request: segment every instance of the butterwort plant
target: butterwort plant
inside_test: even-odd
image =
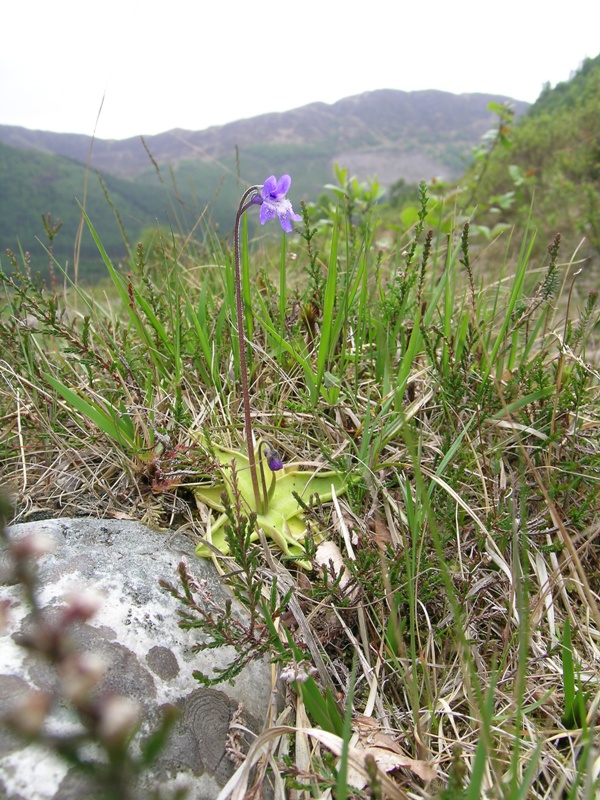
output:
[[[287,233],[292,232],[292,221],[300,221],[301,217],[293,212],[291,201],[285,196],[291,185],[291,177],[285,173],[278,181],[272,174],[262,186],[252,186],[242,196],[236,216],[234,231],[234,260],[236,303],[240,363],[245,423],[245,436],[256,511],[260,513],[268,503],[265,497],[261,498],[254,452],[246,355],[246,345],[245,326],[241,282],[240,229],[242,215],[253,205],[260,205],[259,221],[263,225],[277,215],[283,230]],[[277,466],[279,470],[283,465],[278,462]]]
[[[243,405],[246,454],[220,447],[214,448],[221,465],[224,485],[210,486],[199,485],[194,490],[197,499],[220,513],[219,517],[211,528],[210,543],[224,553],[229,552],[224,530],[227,520],[221,493],[226,490],[231,500],[235,500],[232,471],[235,472],[235,490],[243,499],[249,511],[256,513],[256,539],[260,529],[275,542],[286,555],[298,559],[304,552],[302,545],[307,528],[302,518],[303,508],[297,497],[304,503],[314,494],[322,501],[331,500],[334,491],[340,495],[345,489],[344,483],[335,473],[327,472],[318,473],[302,471],[292,465],[285,466],[277,450],[269,443],[261,439],[256,444],[253,432],[246,351],[248,344],[244,315],[240,246],[240,228],[243,215],[254,206],[259,206],[259,221],[263,225],[275,217],[286,234],[293,231],[292,223],[302,218],[293,211],[291,202],[286,196],[292,182],[290,176],[284,173],[278,180],[272,174],[263,184],[250,187],[243,193],[236,215],[234,229],[234,272],[240,372]],[[204,544],[199,544],[196,553],[202,556],[211,556],[211,549]]]

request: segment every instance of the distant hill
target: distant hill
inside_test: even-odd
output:
[[[496,95],[478,94],[457,95],[438,91],[405,92],[394,90],[379,90],[344,99],[333,104],[315,103],[287,112],[267,114],[195,132],[177,129],[145,138],[146,148],[141,137],[118,140],[96,140],[93,144],[91,164],[96,169],[123,177],[133,177],[145,173],[151,166],[148,151],[159,165],[177,166],[184,161],[210,162],[234,155],[236,146],[242,153],[267,147],[288,148],[293,153],[299,148],[328,159],[331,166],[336,161],[355,171],[348,159],[358,158],[362,167],[370,176],[379,170],[381,179],[390,174],[392,181],[402,177],[412,182],[436,175],[455,177],[463,168],[463,156],[488,128],[493,117],[487,109],[488,102],[511,102],[518,114],[524,112],[529,104]],[[90,136],[53,133],[0,125],[0,141],[17,148],[61,155],[86,164],[90,149]],[[251,182],[255,176],[242,176]]]
[[[283,113],[267,114],[198,132],[174,130],[153,136],[116,140],[94,140],[91,151],[87,209],[110,253],[125,253],[119,229],[94,170],[101,174],[112,203],[120,215],[127,234],[134,242],[142,229],[157,225],[191,225],[209,207],[211,218],[226,233],[231,224],[241,183],[261,182],[270,174],[290,173],[293,177],[292,200],[315,199],[332,176],[332,165],[337,162],[362,180],[377,175],[385,187],[403,177],[408,184],[435,177],[453,179],[463,172],[469,151],[494,122],[488,102],[511,102],[517,114],[525,112],[528,104],[495,95],[477,94],[456,95],[437,91],[405,92],[380,89],[331,104],[317,103]],[[26,249],[36,250],[34,234],[42,232],[40,214],[49,212],[64,223],[54,246],[58,258],[71,258],[79,211],[75,198],[82,200],[86,165],[90,154],[90,137],[29,130],[11,126],[0,126],[0,248],[14,247],[17,238]],[[87,260],[95,257],[90,241],[83,252]]]

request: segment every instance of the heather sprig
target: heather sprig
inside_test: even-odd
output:
[[[27,743],[52,752],[89,779],[97,791],[96,797],[115,796],[127,800],[136,796],[136,779],[154,763],[163,748],[178,717],[175,707],[166,705],[161,708],[161,720],[153,732],[143,740],[138,736],[142,707],[129,697],[110,693],[101,687],[108,665],[96,654],[83,651],[77,644],[77,626],[93,618],[101,604],[100,596],[82,590],[69,596],[54,618],[50,618],[39,599],[44,587],[38,576],[36,562],[54,549],[56,543],[49,535],[34,533],[21,538],[11,536],[5,525],[9,510],[8,501],[0,490],[0,549],[7,572],[4,577],[7,584],[19,584],[30,612],[31,625],[29,631],[17,643],[27,651],[27,656],[45,664],[53,676],[44,690],[31,687],[0,715],[0,732],[4,737],[6,729]],[[72,712],[75,725],[63,730],[49,724],[52,712],[58,708]],[[11,609],[8,600],[0,602],[0,634],[4,615]],[[101,755],[97,761],[89,756],[94,751]]]

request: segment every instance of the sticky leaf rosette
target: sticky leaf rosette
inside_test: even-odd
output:
[[[334,472],[304,471],[292,463],[272,472],[271,482],[266,503],[262,502],[260,510],[255,507],[248,457],[239,452],[215,446],[214,453],[220,463],[223,481],[211,486],[195,486],[194,492],[197,502],[204,503],[218,514],[206,535],[211,544],[224,554],[230,552],[225,535],[225,527],[228,521],[221,495],[226,492],[233,507],[237,503],[232,478],[232,461],[235,469],[237,492],[242,501],[242,510],[246,512],[255,511],[257,515],[255,530],[251,538],[254,542],[258,537],[258,529],[262,529],[267,537],[273,540],[284,554],[298,560],[301,566],[309,566],[302,558],[305,553],[303,543],[307,530],[303,508],[296,498],[295,494],[308,506],[312,497],[318,496],[320,502],[331,501],[333,491],[338,495],[344,494],[345,486],[341,477]],[[209,558],[212,549],[201,543],[195,551],[200,556]],[[320,532],[312,530],[317,542],[324,538]],[[267,461],[267,455],[261,455],[259,447],[258,458]]]

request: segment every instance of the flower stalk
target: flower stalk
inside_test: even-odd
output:
[[[261,205],[259,220],[262,225],[276,215],[284,232],[292,232],[292,220],[300,221],[301,217],[294,213],[290,202],[285,195],[291,184],[291,178],[284,174],[278,181],[271,175],[262,186],[256,185],[249,188],[242,196],[235,219],[234,232],[234,272],[240,367],[244,413],[244,425],[249,467],[255,504],[255,510],[259,513],[266,513],[270,497],[274,491],[275,475],[267,492],[259,444],[258,452],[259,456],[263,491],[262,497],[259,485],[252,427],[247,359],[247,343],[242,292],[240,246],[240,225],[243,214],[254,204]],[[269,445],[266,454],[267,461],[272,471],[282,468],[281,459]],[[281,465],[273,467],[272,463]]]
[[[242,293],[240,257],[240,229],[241,219],[246,210],[250,207],[260,191],[261,186],[253,186],[246,191],[241,199],[236,216],[234,228],[234,260],[236,305],[241,379],[244,414],[244,424],[245,434],[253,492],[257,510],[261,509],[261,500],[257,473],[252,428],[247,361],[246,355],[247,345]]]

